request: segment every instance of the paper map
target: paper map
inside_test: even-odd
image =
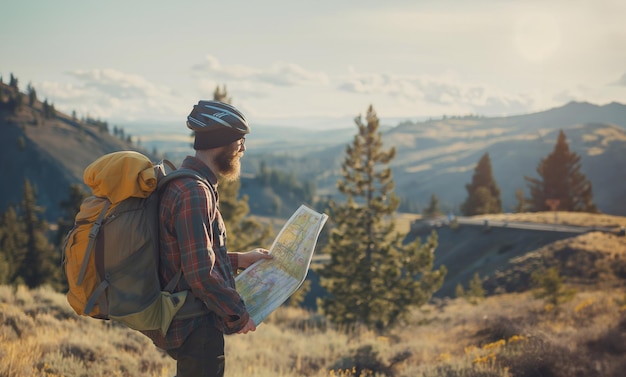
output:
[[[301,205],[282,228],[269,251],[273,258],[268,260],[261,260],[246,269],[236,277],[236,289],[243,299],[247,309],[257,326],[272,312],[286,301],[300,286],[304,282],[309,268],[319,234],[328,217],[327,215],[318,213],[305,206]]]

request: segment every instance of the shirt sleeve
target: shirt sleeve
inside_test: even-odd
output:
[[[175,231],[180,249],[181,267],[184,278],[195,296],[202,300],[209,309],[220,317],[225,328],[223,330],[227,333],[237,332],[247,324],[249,316],[243,301],[235,289],[233,276],[226,276],[232,269],[224,264],[231,264],[233,259],[230,255],[222,254],[214,249],[213,234],[211,226],[215,209],[212,195],[209,188],[199,182],[192,184],[186,184],[178,201],[178,208],[173,214]]]
[[[230,253],[228,254],[233,271],[236,272],[239,268],[239,261],[238,254],[236,253]]]

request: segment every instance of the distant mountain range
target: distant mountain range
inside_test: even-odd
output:
[[[607,214],[626,215],[626,203],[623,199],[626,188],[626,106],[617,102],[601,106],[583,102],[571,102],[561,107],[531,114],[506,117],[485,117],[475,116],[453,117],[417,122],[406,121],[393,126],[384,124],[381,128],[385,148],[393,146],[397,149],[397,157],[391,162],[398,196],[425,208],[433,193],[438,196],[442,208],[455,213],[466,197],[465,185],[469,183],[476,164],[484,153],[489,152],[496,182],[500,186],[505,211],[511,211],[516,203],[515,191],[521,189],[528,195],[524,176],[537,177],[536,169],[540,161],[553,150],[559,130],[563,129],[568,138],[570,149],[581,156],[582,170],[593,184],[594,198],[599,209]],[[357,129],[346,124],[346,128],[324,129],[263,125],[255,126],[247,142],[248,148],[243,163],[244,171],[253,175],[261,160],[274,169],[293,171],[301,180],[316,180],[319,195],[336,195],[336,183],[340,176],[340,167],[345,155],[345,146],[350,143]],[[180,159],[190,152],[190,137],[180,139],[181,125],[171,125],[165,129],[174,130],[172,134],[154,133],[146,138],[147,145],[156,147],[175,160]],[[255,198],[254,185],[244,185],[245,193]]]
[[[527,115],[497,118],[455,118],[412,124],[402,124],[386,133],[384,139],[386,145],[395,145],[399,154],[392,164],[398,193],[408,198],[416,199],[424,205],[432,193],[436,193],[443,203],[455,209],[464,201],[467,195],[464,185],[470,182],[474,167],[482,155],[487,151],[490,156],[495,179],[501,189],[504,208],[509,211],[514,207],[516,189],[524,189],[525,195],[529,195],[523,176],[539,177],[536,169],[541,159],[546,157],[554,148],[559,130],[563,130],[567,136],[570,149],[581,156],[582,171],[593,184],[594,200],[601,211],[610,214],[626,215],[626,107],[615,102],[605,106],[598,106],[587,103],[570,103],[562,107]]]
[[[489,153],[496,182],[500,186],[505,211],[511,211],[516,203],[515,191],[523,188],[525,196],[529,195],[524,176],[539,177],[536,169],[541,159],[547,157],[554,148],[559,130],[563,130],[567,136],[570,149],[581,156],[582,171],[592,183],[595,203],[602,212],[618,215],[626,215],[626,106],[618,103],[599,106],[588,103],[571,102],[562,107],[526,115],[491,118],[474,116],[452,117],[415,123],[405,122],[383,130],[384,148],[395,146],[398,156],[391,162],[397,194],[401,197],[417,203],[421,209],[427,205],[432,194],[436,194],[443,209],[457,213],[460,205],[467,197],[466,184],[470,183],[477,162],[484,153]],[[340,177],[340,167],[345,155],[345,147],[357,131],[350,129],[298,132],[291,128],[291,134],[274,130],[270,135],[259,129],[261,139],[272,139],[271,149],[263,143],[260,157],[251,143],[249,159],[267,159],[274,168],[291,168],[302,179],[316,179],[319,194],[334,195],[336,182]],[[287,154],[291,158],[270,158],[272,154]]]
[[[588,103],[573,102],[561,107],[527,115],[493,118],[466,116],[382,126],[384,148],[396,147],[397,155],[392,164],[397,195],[418,204],[421,209],[427,205],[431,195],[436,193],[444,210],[455,212],[466,197],[465,184],[469,183],[476,163],[486,151],[490,154],[495,180],[500,187],[505,210],[510,211],[515,203],[515,190],[522,189],[527,193],[523,175],[536,177],[538,162],[552,151],[559,130],[563,129],[569,139],[570,149],[582,156],[582,170],[592,182],[595,202],[601,211],[609,214],[626,215],[626,106],[618,103],[599,106]],[[190,136],[183,124],[152,123],[128,128],[140,141],[132,144],[100,129],[58,112],[54,119],[43,119],[42,104],[37,101],[32,107],[25,104],[16,115],[0,105],[0,172],[3,177],[0,187],[0,211],[21,200],[23,183],[26,177],[37,186],[40,203],[46,210],[46,218],[54,221],[59,215],[59,201],[66,200],[69,184],[82,182],[83,168],[103,154],[116,150],[129,149],[153,151],[155,147],[175,162],[180,162],[185,155],[192,153]],[[271,168],[294,173],[299,179],[316,181],[319,195],[335,196],[346,145],[350,143],[357,128],[347,123],[345,128],[334,129],[257,125],[247,141],[248,150],[243,160],[242,194],[249,195],[252,214],[263,204],[263,197],[249,178],[263,161]],[[8,85],[0,84],[6,98]]]

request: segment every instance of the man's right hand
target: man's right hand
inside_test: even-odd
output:
[[[249,318],[249,319],[245,326],[241,330],[236,333],[239,334],[246,334],[249,332],[253,332],[256,330],[256,326],[252,318]]]

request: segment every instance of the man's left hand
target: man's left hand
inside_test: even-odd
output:
[[[245,269],[259,260],[264,259],[269,259],[274,258],[270,255],[268,250],[261,248],[257,248],[243,253],[238,253],[238,261],[239,267]]]

